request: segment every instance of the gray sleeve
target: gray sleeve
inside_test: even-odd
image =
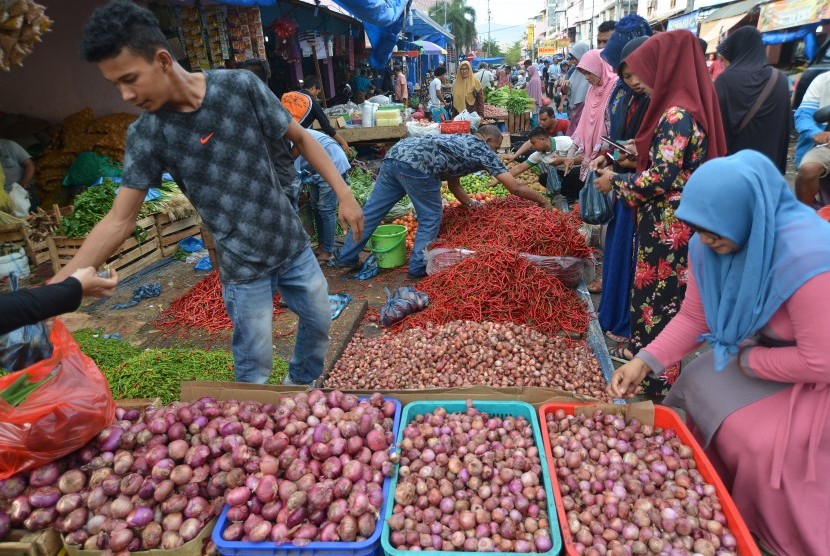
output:
[[[12,153],[14,157],[18,163],[23,164],[27,160],[32,158],[30,154],[20,145],[13,141],[9,141]]]
[[[161,177],[164,171],[162,158],[158,152],[158,143],[145,118],[141,117],[128,128],[123,171],[122,185],[129,188],[146,190],[150,188],[159,186],[161,182]]]

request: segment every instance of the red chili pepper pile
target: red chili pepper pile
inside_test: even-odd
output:
[[[169,308],[161,314],[156,326],[175,329],[182,333],[191,328],[203,329],[212,335],[234,328],[227,313],[222,296],[222,288],[218,271],[214,271],[198,283],[186,294],[173,302]],[[274,317],[284,311],[277,305],[281,297],[277,294],[273,297],[274,307]]]
[[[567,256],[583,258],[590,258],[593,253],[578,230],[582,224],[577,214],[546,210],[527,200],[514,196],[490,201],[473,211],[459,206],[445,209],[439,236],[451,246],[470,249],[475,251],[499,247],[520,252],[544,256]]]
[[[397,331],[418,327],[425,327],[427,323],[443,324],[457,320],[487,321],[528,325],[549,336],[562,332],[585,335],[588,324],[587,307],[573,291],[514,251],[496,247],[478,251],[475,255],[451,267],[429,276],[417,283],[416,288],[430,296],[430,305],[422,311],[408,316],[392,328]]]

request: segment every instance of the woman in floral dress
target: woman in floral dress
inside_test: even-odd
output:
[[[678,311],[684,295],[688,270],[687,253],[691,230],[674,216],[683,188],[690,175],[705,161],[725,154],[726,147],[717,97],[696,37],[688,31],[680,30],[654,35],[626,59],[627,66],[622,76],[634,91],[647,94],[652,99],[631,149],[638,153],[636,173],[616,174],[609,170],[601,170],[595,186],[602,191],[611,191],[637,209],[636,233],[637,245],[635,276],[631,294],[631,350],[635,353],[653,340]],[[653,397],[664,396],[677,371],[661,374],[661,381],[644,385],[646,393]]]

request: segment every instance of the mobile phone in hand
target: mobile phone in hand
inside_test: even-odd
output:
[[[631,156],[636,156],[634,152],[630,150],[622,144],[606,136],[601,136],[601,140],[607,144]]]

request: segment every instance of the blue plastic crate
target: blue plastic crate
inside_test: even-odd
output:
[[[536,410],[528,403],[516,401],[473,401],[474,408],[493,416],[501,417],[505,416],[524,417],[532,425],[534,442],[539,451],[540,463],[542,470],[542,480],[547,497],[547,509],[552,548],[544,555],[555,556],[561,553],[562,541],[548,466],[544,453],[544,445]],[[404,409],[402,420],[397,439],[399,443],[403,438],[403,430],[417,415],[429,413],[438,408],[444,408],[449,413],[458,413],[465,412],[467,408],[467,401],[440,401],[422,401],[409,403]],[[387,524],[394,507],[394,496],[390,495],[391,500],[385,501],[386,511],[384,515],[381,542],[384,553],[389,556],[402,556],[415,555],[416,551],[398,550],[390,544],[390,530]],[[431,555],[476,556],[481,553],[461,551],[454,552],[430,551]],[[397,470],[392,478],[390,492],[394,493],[398,479]],[[504,556],[512,553],[493,552],[489,553]]]
[[[383,505],[379,511],[378,523],[372,536],[361,542],[313,542],[301,547],[288,543],[278,544],[271,542],[255,542],[227,541],[223,539],[221,534],[227,525],[227,514],[229,506],[225,506],[216,523],[211,537],[217,548],[219,553],[225,556],[382,556],[383,552],[379,542],[382,529],[383,517],[389,503],[391,478],[387,477],[383,485]],[[394,402],[396,407],[392,432],[397,439],[399,433],[401,418],[401,403],[393,398],[384,398]],[[368,398],[359,398],[363,400]]]

